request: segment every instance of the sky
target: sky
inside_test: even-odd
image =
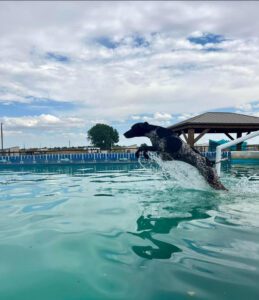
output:
[[[129,145],[147,142],[146,138],[125,139],[122,134],[135,123],[144,121],[162,126],[168,126],[207,111],[224,111],[259,116],[259,2],[240,1],[168,2],[142,1],[123,2],[41,1],[0,1],[0,120],[3,124],[4,132],[4,146],[37,147],[69,146],[80,146],[89,145],[86,132],[97,123],[105,123],[117,129],[120,135],[119,145]],[[210,138],[226,138],[220,135],[206,135],[200,142],[205,142]],[[254,138],[250,143],[259,142]]]

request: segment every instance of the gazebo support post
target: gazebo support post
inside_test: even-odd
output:
[[[194,131],[195,133],[194,129],[188,129],[188,143],[192,148],[194,145]]]
[[[239,151],[243,150],[242,149],[242,143],[243,142],[239,143],[238,142],[236,150]],[[237,138],[243,137],[242,136],[242,132],[238,131],[240,132],[237,132]]]

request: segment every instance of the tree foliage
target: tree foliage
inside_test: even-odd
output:
[[[149,146],[145,143],[144,143],[139,146],[141,147],[147,147]]]
[[[94,126],[87,132],[88,136],[88,140],[90,140],[92,145],[96,147],[98,147],[102,150],[106,150],[111,149],[112,146],[119,141],[119,135],[117,130],[110,126],[105,124],[97,124]]]

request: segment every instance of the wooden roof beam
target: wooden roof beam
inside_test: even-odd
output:
[[[182,132],[181,130],[181,135],[182,133],[184,138],[186,142],[187,144],[188,142],[188,138],[183,130]]]
[[[202,131],[194,140],[194,144],[200,139],[207,133],[208,133],[210,129],[206,129]]]
[[[207,129],[216,130],[222,132],[220,133],[224,133],[226,131],[234,133],[238,131],[246,132],[249,131],[255,131],[259,130],[259,125],[250,125],[244,124],[246,125],[240,124],[231,124],[227,125],[221,124],[186,124],[186,125],[173,128],[168,128],[175,132],[179,131],[181,132],[182,130],[186,131],[189,129],[194,129],[196,133],[198,131],[202,132],[202,130]]]
[[[225,132],[225,135],[232,140],[234,140],[234,139],[229,133]]]

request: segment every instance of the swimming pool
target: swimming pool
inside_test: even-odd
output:
[[[157,167],[153,165],[127,164],[72,165],[30,166],[0,166],[0,208],[1,212],[0,229],[0,299],[11,300],[32,300],[128,299],[259,299],[259,293],[259,165],[235,165],[223,173],[223,182],[229,188],[229,192],[216,192],[210,189],[194,169],[179,162],[171,162]]]

